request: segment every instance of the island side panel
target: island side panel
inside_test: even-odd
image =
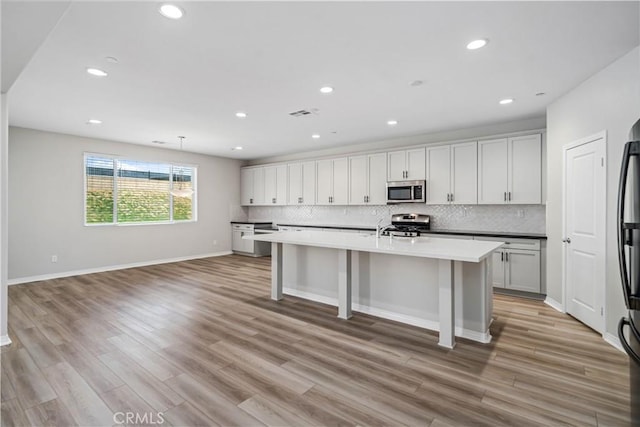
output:
[[[433,259],[363,252],[351,252],[355,261],[352,265],[352,294],[353,310],[434,330],[438,329],[438,261]],[[283,244],[283,283],[285,295],[293,295],[334,306],[338,306],[338,249],[333,249]],[[482,273],[478,263],[462,262],[462,280],[456,282],[454,291],[456,335],[484,342],[491,313],[486,291],[486,279],[482,281]]]

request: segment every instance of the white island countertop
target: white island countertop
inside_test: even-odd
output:
[[[503,245],[503,242],[495,242],[427,237],[420,237],[412,238],[383,236],[379,238],[373,235],[311,230],[303,230],[301,231],[285,231],[242,237],[246,239],[276,243],[329,248],[407,256],[469,262],[480,262]]]

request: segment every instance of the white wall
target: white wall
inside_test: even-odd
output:
[[[195,257],[218,252],[231,251],[230,219],[239,209],[239,175],[240,161],[178,151],[11,127],[9,133],[9,281],[16,282],[26,278],[51,275],[62,275],[67,272],[107,268],[114,266],[186,257]],[[198,165],[198,221],[194,223],[129,226],[84,226],[84,181],[83,158],[84,152],[112,154],[141,160],[182,162]],[[51,255],[58,255],[58,263],[51,263]]]
[[[562,251],[562,150],[563,145],[599,132],[603,130],[607,130],[607,191],[606,298],[606,331],[615,335],[617,321],[625,314],[625,310],[620,281],[616,248],[616,197],[622,150],[631,127],[640,117],[640,46],[633,50],[562,97],[549,106],[547,112],[547,166],[548,170],[547,203],[547,234],[548,238],[547,255],[547,291],[549,297],[562,304],[562,270],[563,266]]]
[[[247,165],[254,165],[289,161],[312,158],[329,157],[362,152],[383,151],[394,148],[446,142],[446,143],[490,137],[495,137],[502,134],[511,134],[536,130],[543,130],[546,126],[546,120],[544,116],[477,127],[452,130],[435,133],[372,141],[356,144],[343,145],[324,149],[302,151],[287,155],[277,156],[258,159],[248,161]]]

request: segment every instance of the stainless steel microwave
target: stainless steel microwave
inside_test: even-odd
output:
[[[391,181],[387,182],[387,204],[406,203],[426,203],[426,180],[417,180],[415,181]]]

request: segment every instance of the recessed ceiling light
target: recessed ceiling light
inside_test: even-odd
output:
[[[161,6],[159,10],[162,15],[168,18],[173,19],[179,19],[183,17],[184,13],[183,9],[175,5],[171,4],[165,4]]]
[[[97,119],[89,119],[87,122],[87,124],[102,124],[102,121]]]
[[[241,146],[237,146],[233,148],[231,149],[233,150],[243,150],[243,147]]]
[[[319,139],[320,137],[320,135],[318,134],[313,134],[311,137],[314,139]]]
[[[236,115],[236,117],[241,118],[246,118],[247,116],[248,115],[244,112],[238,112],[234,115]]]
[[[514,102],[514,99],[510,98],[506,98],[499,101],[499,104],[503,105],[510,104]]]
[[[88,67],[90,68],[86,68],[86,72],[94,76],[103,77],[107,76],[108,74],[104,71],[100,69],[94,68]]]
[[[387,121],[387,123],[389,126],[394,126],[398,124],[398,121],[396,120],[391,120]]]
[[[472,50],[478,49],[483,47],[488,43],[488,39],[480,39],[472,41],[466,45],[467,49]]]
[[[334,91],[333,87],[327,86],[325,86],[320,89],[320,91],[321,93],[328,94],[333,92]]]

